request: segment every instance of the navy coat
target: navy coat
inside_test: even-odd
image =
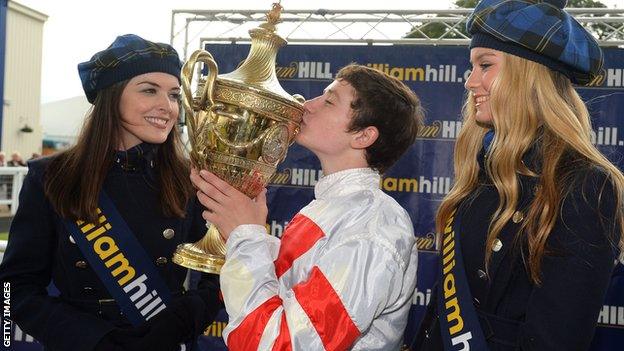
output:
[[[547,241],[547,252],[542,262],[541,286],[533,285],[520,252],[526,249],[526,242],[515,239],[538,185],[538,178],[519,175],[520,195],[515,219],[506,224],[498,238],[501,244],[495,249],[484,247],[491,217],[497,208],[499,199],[496,189],[483,170],[479,173],[480,184],[472,196],[461,204],[458,212],[461,216],[460,238],[467,279],[483,331],[491,351],[502,350],[571,351],[588,349],[594,332],[616,258],[617,244],[620,234],[615,225],[615,204],[613,188],[604,171],[588,165],[570,164],[575,170],[571,178],[572,190],[563,200],[556,223]],[[433,297],[412,349],[422,351],[443,350],[437,311],[437,295]],[[492,250],[489,274],[485,274],[484,257],[486,249]],[[532,150],[523,160],[534,170],[540,167],[533,159]],[[479,165],[484,169],[482,152]]]
[[[43,180],[50,157],[29,162],[29,169],[20,194],[20,204],[11,226],[9,240],[0,270],[0,280],[11,282],[11,309],[13,320],[26,332],[42,343],[48,350],[92,350],[102,337],[116,327],[128,327],[129,323],[117,306],[70,236],[65,226],[44,195]],[[156,266],[158,271],[175,297],[183,293],[183,286],[188,270],[170,261],[177,244],[198,241],[206,232],[205,222],[201,216],[202,207],[194,197],[189,205],[186,219],[164,217],[160,208],[159,187],[154,171],[157,166],[154,160],[158,147],[142,143],[127,152],[118,152],[116,161],[106,177],[103,187],[136,237]],[[207,325],[222,306],[216,297],[218,289],[218,276],[203,274],[198,289],[211,292],[216,301],[203,312],[208,316]],[[49,296],[46,288],[51,282],[61,292],[59,297]],[[85,177],[89,177],[89,170],[85,170]]]

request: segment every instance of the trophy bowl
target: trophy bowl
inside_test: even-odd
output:
[[[275,67],[277,52],[287,42],[274,32],[281,10],[280,4],[273,4],[273,8],[267,15],[267,22],[249,31],[252,40],[250,52],[244,62],[234,72],[218,75],[218,67],[211,54],[204,50],[196,50],[183,66],[181,75],[183,95],[182,104],[186,117],[191,148],[190,157],[194,167],[208,170],[251,198],[255,198],[268,183],[279,163],[283,160],[299,129],[303,112],[303,97],[286,93],[278,82]],[[191,269],[218,274],[225,261],[225,244],[215,225],[210,225],[206,234],[199,242],[179,245],[173,257],[173,262]],[[193,74],[197,63],[203,63],[208,71],[207,76],[198,78],[194,94],[191,86]]]

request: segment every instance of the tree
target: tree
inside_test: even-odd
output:
[[[427,38],[425,37],[433,38],[456,39],[462,39],[469,36],[466,31],[465,26],[465,22],[458,23],[453,29],[442,23],[432,22],[428,22],[421,25],[413,27],[411,31],[406,36],[406,38]],[[477,0],[456,0],[454,4],[459,8],[474,8],[479,1]],[[457,32],[463,33],[461,35]]]
[[[460,23],[453,28],[450,28],[446,25],[442,23],[428,22],[415,27],[404,37],[409,38],[427,38],[462,39],[469,36],[465,28],[465,22]],[[598,39],[605,39],[613,30],[608,29],[608,25],[614,28],[623,27],[624,25],[620,23],[611,23],[607,24],[590,24],[588,28]],[[568,0],[567,8],[607,8],[604,4],[599,1],[589,0]],[[479,1],[477,0],[457,0],[453,3],[459,8],[474,8]],[[620,32],[612,38],[624,39],[624,34]]]

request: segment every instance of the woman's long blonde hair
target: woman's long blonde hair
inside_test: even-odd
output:
[[[573,162],[600,167],[607,175],[615,190],[617,229],[619,233],[624,226],[622,199],[624,188],[624,177],[617,167],[604,157],[591,142],[591,126],[588,110],[567,77],[544,66],[522,58],[503,53],[502,67],[490,90],[490,102],[495,136],[486,158],[485,167],[497,190],[500,200],[497,209],[491,219],[485,248],[490,248],[504,226],[512,217],[518,205],[520,191],[517,174],[539,177],[539,185],[520,230],[528,249],[525,259],[531,280],[536,284],[540,284],[540,266],[545,253],[547,239],[557,220],[561,203],[570,190],[569,178],[573,170],[564,166],[562,157],[572,155]],[[475,120],[474,98],[468,94],[463,109],[464,124],[456,142],[454,158],[455,184],[440,206],[436,218],[436,231],[441,232],[452,211],[477,188],[479,167],[477,156],[482,147],[482,140],[487,130]],[[542,166],[540,175],[536,174],[522,163],[522,157],[535,142],[541,144],[538,150]],[[485,268],[487,268],[492,251],[485,249]],[[624,238],[620,238],[620,245],[624,245]]]

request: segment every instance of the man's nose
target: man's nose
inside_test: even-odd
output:
[[[312,113],[315,109],[320,97],[315,97],[315,98],[308,100],[305,101],[303,105],[304,109],[304,113],[307,114]]]

